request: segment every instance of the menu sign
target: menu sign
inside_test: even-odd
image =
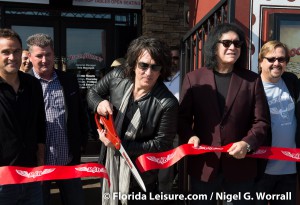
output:
[[[97,84],[97,78],[94,71],[96,67],[96,65],[94,64],[76,64],[77,70],[80,72],[77,72],[77,77],[80,88],[84,89],[93,86],[96,82]]]
[[[102,75],[102,72],[103,74],[105,68],[105,64],[103,58],[100,56],[88,53],[83,53],[85,54],[73,55],[68,56],[68,66],[67,71],[75,73],[77,77],[79,85],[81,89],[87,89],[96,84],[98,80]]]

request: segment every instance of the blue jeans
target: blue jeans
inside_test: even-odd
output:
[[[0,204],[3,205],[41,205],[43,204],[42,193],[42,187],[40,182],[34,182],[32,183],[17,184],[7,185],[0,185]]]
[[[191,200],[189,205],[217,205],[218,201],[223,201],[223,205],[252,205],[254,202],[253,194],[254,186],[254,180],[245,181],[237,183],[229,182],[226,181],[221,174],[217,178],[210,182],[204,182],[192,177],[190,181],[191,187],[191,193],[200,196],[201,194],[200,200]]]
[[[296,201],[297,179],[297,174],[275,175],[264,174],[260,180],[256,183],[256,194],[263,194],[261,193],[270,194],[280,194],[285,195],[290,193],[291,199],[283,200],[277,199],[279,200],[270,200],[269,203],[271,205],[296,205]],[[265,200],[257,200],[255,205],[267,205],[269,201]]]
[[[79,178],[74,178],[76,179],[58,180],[54,181],[58,187],[59,188],[61,200],[63,205],[84,205],[84,194],[82,186],[81,179]],[[44,205],[48,205],[51,204],[50,201],[50,196],[51,182],[53,181],[44,181],[43,184],[43,193]]]

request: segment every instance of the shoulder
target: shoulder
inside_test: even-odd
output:
[[[74,73],[62,71],[60,70],[56,70],[53,72],[55,72],[60,82],[60,83],[64,84],[68,83],[66,84],[72,84],[73,86],[74,82],[76,84],[78,83],[77,78],[77,77]]]
[[[176,97],[173,94],[166,86],[163,82],[160,81],[159,80],[153,90],[152,94],[159,102],[162,106],[163,107],[169,107],[178,106],[178,101]]]
[[[238,76],[245,80],[250,81],[258,81],[256,80],[260,79],[260,75],[257,73],[253,71],[246,69],[237,69],[233,71],[235,72],[234,73]]]
[[[38,79],[31,75],[26,73],[21,72],[23,71],[18,71],[18,74],[21,82],[28,84],[30,84],[36,86],[36,85],[40,86],[40,83]]]
[[[289,91],[292,95],[296,95],[293,97],[298,98],[299,93],[300,89],[299,83],[300,83],[299,79],[298,78],[294,73],[288,72],[284,72],[281,76]]]
[[[121,87],[124,85],[125,86],[129,81],[129,79],[125,77],[125,72],[123,68],[121,67],[119,67],[112,70],[101,78],[101,79],[97,82],[101,84],[98,85],[108,84],[107,85]]]
[[[293,73],[289,72],[284,72],[282,75],[283,80],[286,81],[287,80],[298,81],[298,77]]]
[[[214,75],[213,74],[213,70],[206,67],[201,67],[201,68],[191,71],[185,74],[184,79],[189,79],[191,81],[198,81],[204,78],[208,78],[206,77]]]
[[[187,73],[186,75],[191,76],[195,76],[201,74],[212,73],[213,71],[213,70],[206,67],[202,67],[197,69],[196,69]]]
[[[57,70],[55,69],[54,71],[59,78],[61,77],[68,78],[76,78],[76,75],[74,73],[62,71],[61,70]]]
[[[114,68],[113,70],[108,73],[108,75],[109,75],[116,78],[125,78],[125,71],[123,67],[121,66]]]

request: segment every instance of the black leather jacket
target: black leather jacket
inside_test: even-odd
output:
[[[174,96],[162,82],[159,79],[151,91],[144,97],[137,101],[141,114],[142,125],[138,130],[134,141],[121,141],[124,147],[133,162],[134,162],[137,157],[143,154],[153,152],[160,152],[168,150],[172,148],[173,140],[176,134],[177,124],[178,101]],[[124,73],[122,68],[116,68],[101,79],[98,83],[88,90],[87,97],[87,101],[90,108],[96,112],[98,104],[107,98],[114,105],[114,115],[115,117],[121,104],[122,99],[125,93],[129,88],[132,83],[132,81],[124,77]],[[155,182],[157,179],[157,170],[153,170],[141,174],[142,177],[146,185]]]

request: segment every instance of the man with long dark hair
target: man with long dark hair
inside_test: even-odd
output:
[[[113,114],[117,131],[122,138],[122,144],[133,162],[139,156],[146,153],[167,151],[172,148],[173,140],[176,134],[177,120],[178,102],[174,95],[170,92],[163,82],[171,76],[171,61],[170,50],[167,44],[155,38],[141,36],[130,43],[126,56],[126,60],[124,65],[114,69],[109,73],[99,80],[97,84],[89,89],[87,96],[87,100],[91,109],[101,115]],[[134,178],[124,160],[116,151],[103,132],[99,138],[107,148],[106,159],[106,167],[111,180],[110,188],[105,180],[102,191],[104,195],[116,193],[126,194],[143,192]],[[157,180],[158,170],[152,170],[140,174],[145,184],[148,193],[157,193]],[[152,202],[148,196],[148,200],[140,201],[122,199],[122,204],[146,204],[153,205],[153,200]],[[109,199],[103,197],[102,205],[118,205],[118,199],[111,198]]]
[[[246,69],[247,50],[245,37],[243,32],[237,25],[225,23],[217,26],[211,31],[205,44],[205,57],[206,67],[204,67],[186,74],[182,86],[179,114],[179,135],[183,141],[198,147],[200,143],[211,146],[222,146],[233,143],[227,153],[213,152],[188,158],[188,172],[191,178],[191,192],[197,194],[205,194],[213,200],[201,201],[191,201],[191,204],[216,204],[218,198],[214,194],[224,192],[232,196],[241,192],[241,196],[245,193],[251,193],[254,189],[254,179],[257,174],[256,168],[257,164],[256,159],[250,158],[245,158],[246,154],[258,148],[264,140],[270,125],[270,120],[267,103],[262,83],[259,75]],[[244,205],[251,204],[251,201],[242,197],[232,201],[224,201],[225,204]]]

